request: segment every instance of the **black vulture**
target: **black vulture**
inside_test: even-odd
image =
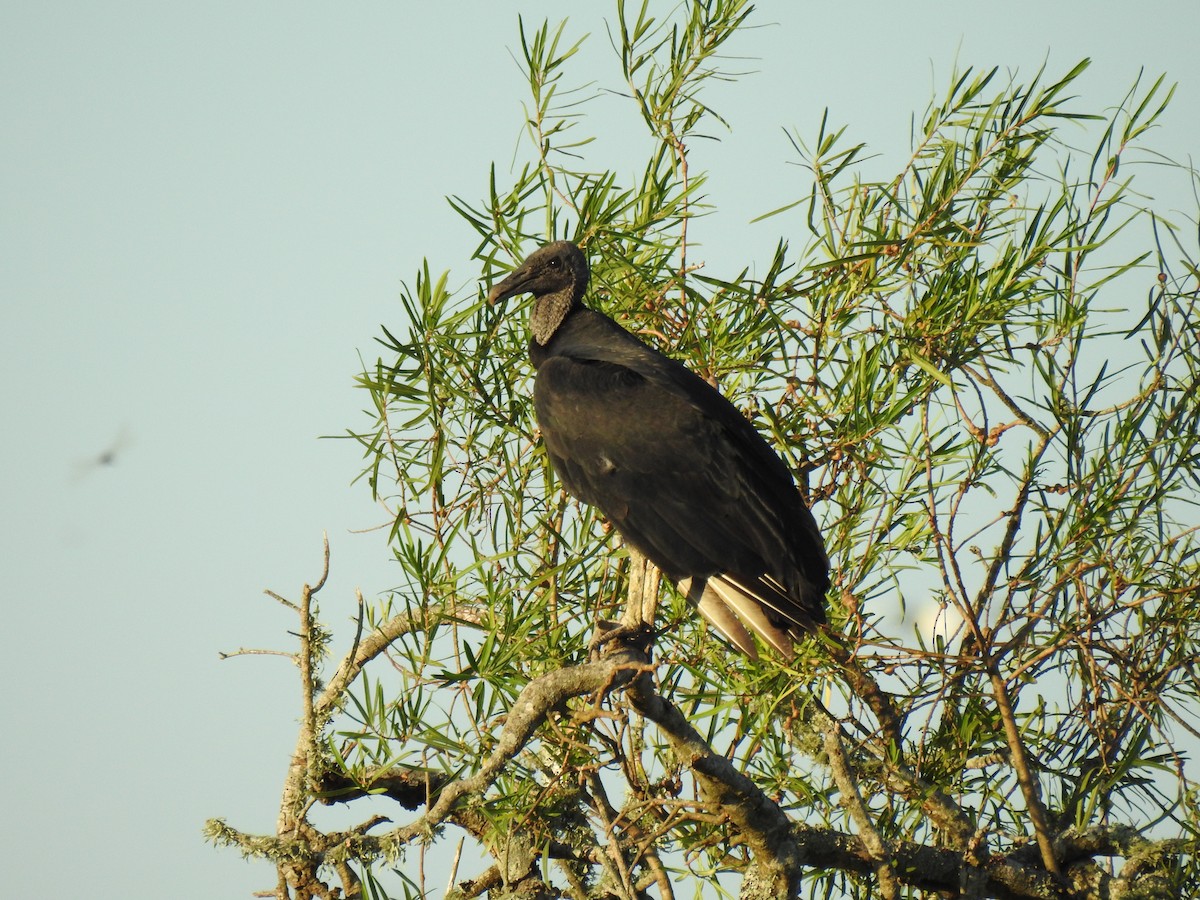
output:
[[[627,542],[657,566],[734,646],[756,659],[751,631],[789,660],[793,655],[793,642],[825,620],[824,603],[829,584],[827,558],[821,535],[784,462],[742,414],[706,381],[581,302],[590,277],[586,257],[574,243],[560,241],[541,247],[489,292],[490,303],[525,292],[534,295],[529,350],[536,373],[534,396],[536,416],[552,466],[571,495],[600,509]]]

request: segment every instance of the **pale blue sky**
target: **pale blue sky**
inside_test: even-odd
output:
[[[319,574],[321,531],[330,532],[334,570],[322,600],[334,625],[346,621],[355,586],[371,597],[397,580],[381,533],[352,534],[384,520],[362,485],[350,487],[359,459],[352,444],[316,439],[362,423],[366,398],[352,387],[359,352],[372,359],[380,322],[400,328],[399,287],[428,255],[434,269],[452,268],[451,285],[473,290],[472,235],[441,198],[482,194],[491,160],[506,170],[519,138],[523,79],[513,59],[517,17],[571,16],[570,35],[593,34],[570,80],[620,87],[604,27],[611,3],[135,2],[16,3],[0,3],[0,490],[0,553],[7,680],[0,702],[4,752],[0,780],[6,896],[241,897],[274,884],[271,870],[202,843],[199,828],[213,814],[249,830],[271,830],[299,704],[294,670],[278,659],[217,660],[217,652],[245,645],[288,648],[289,614],[260,595],[266,586],[288,595]],[[886,171],[902,164],[910,120],[958,64],[1063,72],[1084,55],[1096,61],[1079,85],[1087,105],[1117,104],[1141,67],[1180,83],[1175,103],[1153,143],[1176,158],[1200,151],[1200,3],[1029,3],[817,4],[761,2],[756,23],[733,47],[757,73],[711,95],[734,131],[695,158],[713,171],[710,194],[722,212],[696,228],[715,271],[763,261],[783,229],[801,240],[801,219],[748,220],[807,191],[781,129],[812,133],[823,109],[883,155]],[[588,153],[594,167],[636,160],[637,118],[613,95],[591,107],[607,134]],[[113,466],[88,465],[119,439]]]

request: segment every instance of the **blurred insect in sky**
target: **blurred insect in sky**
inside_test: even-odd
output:
[[[111,467],[115,465],[119,458],[123,457],[124,452],[132,443],[132,436],[127,426],[121,426],[117,435],[107,448],[87,460],[76,462],[74,480],[79,481],[98,469],[104,467]]]

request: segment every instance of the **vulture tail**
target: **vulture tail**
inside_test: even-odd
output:
[[[758,660],[758,651],[751,637],[751,631],[775,650],[786,660],[794,659],[793,640],[789,632],[771,623],[763,610],[761,600],[736,583],[719,574],[705,579],[684,578],[679,581],[678,587],[695,606],[700,613],[724,638],[752,659]]]

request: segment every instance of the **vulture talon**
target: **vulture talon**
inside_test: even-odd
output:
[[[654,629],[644,624],[630,625],[602,620],[597,622],[596,629],[588,644],[588,658],[593,661],[628,650],[632,650],[647,657],[657,634]]]

